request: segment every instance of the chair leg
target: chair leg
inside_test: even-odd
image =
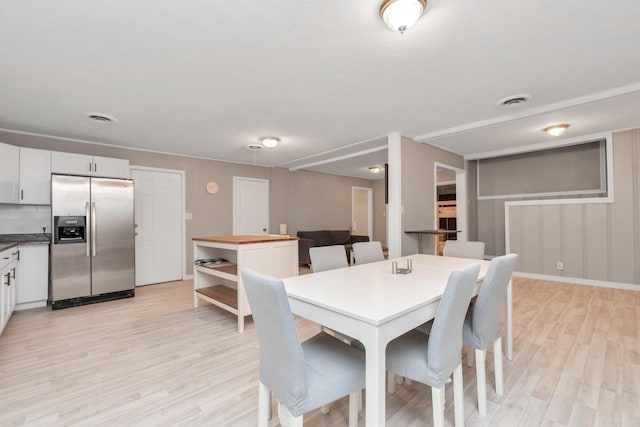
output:
[[[278,403],[278,411],[279,419],[281,427],[303,427],[303,416],[302,414],[296,417],[292,415],[287,407]]]
[[[475,349],[475,356],[477,382],[478,404],[478,408],[480,415],[486,415],[486,383],[485,362],[485,358],[486,354],[485,350]]]
[[[324,415],[328,414],[330,410],[329,408],[329,404],[326,404],[321,406],[321,413]]]
[[[269,419],[271,418],[270,410],[271,404],[271,394],[269,389],[260,381],[259,382],[258,410],[258,421],[257,425],[260,427],[267,427],[269,423]]]
[[[453,375],[454,399],[455,423],[455,427],[460,427],[464,426],[464,393],[463,384],[462,367],[462,363],[454,370]]]
[[[469,368],[473,367],[473,363],[474,351],[473,347],[469,346],[467,346],[467,365]]]
[[[358,403],[361,399],[362,391],[357,391],[349,395],[349,427],[357,427],[358,423]]]
[[[502,345],[502,341],[501,337],[497,337],[499,338],[494,342],[494,355],[495,377],[495,382],[496,392],[498,396],[503,396],[504,392],[503,388],[503,360]]]
[[[433,416],[434,422],[434,427],[444,427],[444,387],[441,388],[431,387],[432,395]]]

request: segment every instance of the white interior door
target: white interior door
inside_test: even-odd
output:
[[[138,286],[182,279],[183,241],[182,235],[183,187],[183,174],[179,171],[170,171],[139,169],[132,168],[132,177],[135,184],[135,223],[137,223],[135,249],[136,264],[135,284]]]
[[[364,187],[352,187],[352,234],[355,235],[368,236],[370,240],[373,240],[373,223],[372,219],[373,215],[372,208],[372,189]]]
[[[234,177],[233,220],[233,235],[264,235],[269,234],[269,180],[238,177]]]

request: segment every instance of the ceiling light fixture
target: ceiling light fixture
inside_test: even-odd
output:
[[[389,28],[395,31],[399,31],[401,33],[415,24],[422,14],[426,6],[426,0],[385,0],[380,7],[380,16]]]
[[[549,126],[543,129],[547,134],[553,137],[557,137],[564,134],[566,132],[570,125],[568,124],[559,124],[555,125]]]
[[[379,166],[371,166],[370,168],[369,166],[369,171],[374,174],[376,174],[380,172],[381,171],[381,167]]]
[[[268,136],[260,138],[261,143],[267,148],[273,148],[277,146],[280,141],[280,138],[275,137],[271,136]]]

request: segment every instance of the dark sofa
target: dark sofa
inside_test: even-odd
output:
[[[297,236],[299,239],[298,245],[299,251],[299,264],[311,265],[311,261],[309,253],[309,249],[312,247],[338,245],[345,245],[345,253],[348,260],[350,255],[351,244],[358,242],[364,242],[369,241],[369,237],[365,236],[351,235],[350,230],[319,230],[317,231],[298,231]]]

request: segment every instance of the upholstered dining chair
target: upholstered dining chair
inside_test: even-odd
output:
[[[389,372],[389,384],[394,384],[396,374],[431,386],[434,426],[439,427],[444,425],[444,386],[453,373],[455,417],[455,425],[458,427],[464,424],[463,387],[461,359],[462,343],[462,327],[469,303],[474,291],[480,268],[480,264],[475,264],[451,274],[439,305],[429,336],[414,329],[389,343],[386,352],[386,367]]]
[[[385,260],[384,259],[384,255],[380,241],[371,241],[369,242],[358,242],[353,244],[352,246],[355,262],[357,264],[362,264]]]
[[[443,256],[477,259],[484,259],[485,251],[485,243],[476,241],[447,240],[443,252]]]
[[[476,300],[468,309],[463,328],[463,343],[468,349],[467,359],[468,365],[472,367],[472,348],[475,349],[475,355],[478,399],[478,410],[481,415],[486,415],[486,385],[485,362],[486,350],[492,343],[494,347],[494,361],[496,394],[503,396],[503,379],[501,326],[502,304],[506,297],[507,288],[513,272],[517,258],[516,254],[507,255],[493,258],[483,282]]]
[[[258,335],[260,359],[259,390],[258,427],[268,427],[272,391],[278,401],[278,411],[282,425],[302,426],[304,413],[336,400],[349,394],[349,427],[357,426],[358,410],[357,397],[365,386],[365,368],[364,353],[327,334],[320,333],[300,344],[293,317],[282,280],[264,275],[248,269],[243,269],[241,273],[247,296]]]
[[[344,245],[333,245],[331,246],[310,247],[309,252],[313,272],[318,272],[340,268],[344,267],[348,267],[348,261],[347,259]]]
[[[309,253],[313,270],[314,273],[341,268],[349,266],[344,247],[343,245],[335,245],[331,246],[311,247]],[[321,325],[321,331],[328,332],[337,338],[349,344],[354,344],[355,340],[352,338],[335,331],[328,329]],[[327,408],[323,408],[323,413],[327,413]]]

